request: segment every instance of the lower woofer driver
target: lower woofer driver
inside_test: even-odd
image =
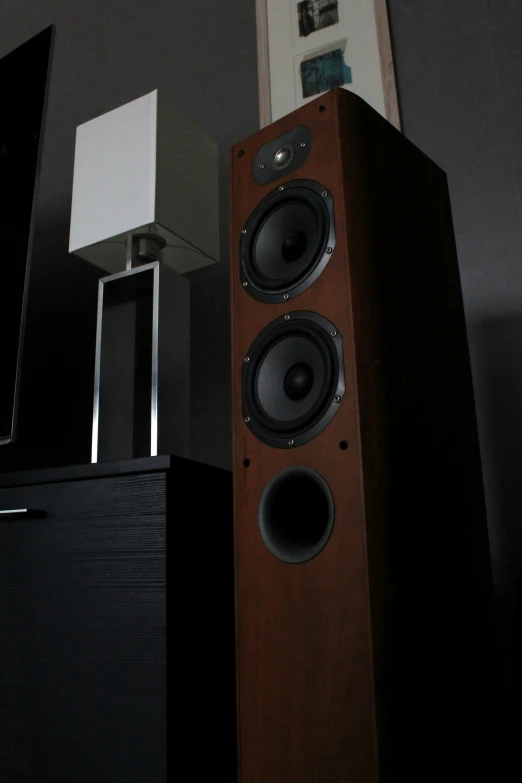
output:
[[[249,349],[243,364],[242,391],[244,421],[260,441],[276,448],[294,448],[311,440],[324,430],[339,409],[345,391],[342,338],[334,324],[320,314],[309,311],[294,311],[272,321],[258,336]]]

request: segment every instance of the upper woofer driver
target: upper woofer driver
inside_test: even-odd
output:
[[[278,187],[266,196],[252,212],[241,234],[241,281],[246,291],[254,298],[264,302],[281,302],[297,296],[315,281],[327,264],[335,244],[335,235],[332,196],[322,185],[312,180],[295,180]]]

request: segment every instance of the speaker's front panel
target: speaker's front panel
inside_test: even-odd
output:
[[[377,780],[377,769],[368,580],[358,422],[347,232],[347,199],[344,191],[337,95],[335,90],[234,147],[231,154],[231,211],[235,506],[240,758],[242,783]]]

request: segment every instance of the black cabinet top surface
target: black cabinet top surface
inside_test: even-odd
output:
[[[98,463],[42,469],[0,474],[0,487],[9,487],[80,480],[129,475],[136,473],[164,471],[172,467],[180,458],[168,456],[158,456],[102,463]]]

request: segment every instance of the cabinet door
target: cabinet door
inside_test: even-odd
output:
[[[29,513],[0,514],[0,783],[143,783],[166,781],[166,562],[165,473],[125,476],[0,490],[0,512],[30,509]]]

